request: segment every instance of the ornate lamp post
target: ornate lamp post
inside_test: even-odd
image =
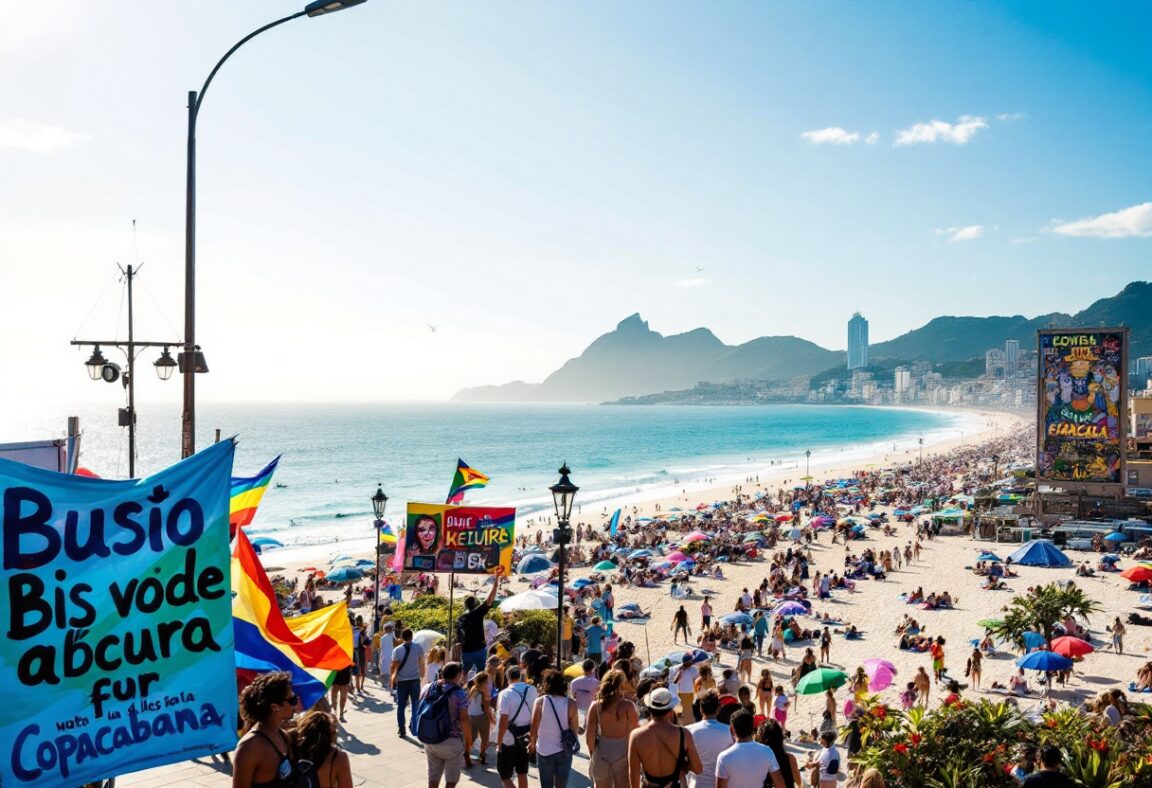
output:
[[[380,531],[384,525],[384,516],[388,498],[382,489],[382,485],[378,485],[377,491],[371,498],[375,518],[374,525],[374,532],[376,536],[375,552],[376,556],[376,566],[375,587],[373,595],[374,604],[373,627],[374,633],[379,631],[381,603],[379,598],[381,577],[380,572],[381,552]]]
[[[923,446],[924,440],[922,436],[918,438],[919,448],[919,464],[922,465],[923,463]]]
[[[217,72],[236,50],[261,33],[302,16],[318,17],[360,4],[367,0],[315,0],[306,5],[304,9],[263,26],[244,37],[223,55],[210,72],[199,93],[191,90],[188,94],[188,114],[186,188],[185,304],[185,322],[183,350],[178,357],[183,380],[182,440],[181,457],[188,457],[195,452],[195,374],[208,372],[204,356],[195,340],[196,206],[196,124],[204,96]]]
[[[806,471],[805,476],[806,486],[810,484],[811,477],[810,472],[810,464],[811,450],[806,450],[805,454],[806,458]]]
[[[565,569],[567,556],[566,547],[571,541],[572,533],[570,525],[570,516],[575,495],[579,488],[572,483],[569,478],[570,470],[565,462],[559,470],[560,478],[558,482],[549,488],[553,497],[558,526],[553,532],[553,541],[559,546],[558,577],[558,604],[557,608],[556,663],[557,669],[561,669],[561,662],[563,635],[563,624],[565,593]]]

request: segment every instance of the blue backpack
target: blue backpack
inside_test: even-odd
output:
[[[452,733],[452,722],[449,711],[451,696],[461,688],[453,686],[446,690],[438,680],[430,685],[419,701],[411,722],[411,732],[423,744],[438,744],[448,739]]]

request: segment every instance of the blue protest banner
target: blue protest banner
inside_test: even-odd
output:
[[[146,479],[118,481],[59,474],[0,459],[0,627],[0,684],[5,692],[0,708],[0,786],[74,786],[112,776],[231,749],[236,742],[237,705],[229,568],[228,524],[233,442],[223,441]]]

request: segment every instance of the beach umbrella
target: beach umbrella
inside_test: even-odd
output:
[[[977,557],[976,561],[990,561],[999,562],[1002,560],[994,553],[985,551],[980,553]]]
[[[1073,663],[1072,659],[1050,651],[1040,651],[1032,652],[1016,660],[1016,665],[1021,668],[1029,670],[1046,671],[1058,671],[1067,670],[1072,667]]]
[[[283,547],[283,544],[274,538],[266,537],[259,537],[250,541],[253,546],[258,546],[266,549],[271,548],[278,548]]]
[[[774,516],[774,520],[777,522],[787,522],[793,519],[793,515],[786,513],[781,513]]]
[[[1117,543],[1125,541],[1127,537],[1123,533],[1117,532],[1111,532],[1104,537],[1104,541]]]
[[[807,615],[809,611],[805,606],[800,603],[793,601],[786,601],[776,607],[773,613],[780,616],[792,616]]]
[[[1055,653],[1067,657],[1072,658],[1084,656],[1091,653],[1095,650],[1093,646],[1085,640],[1071,636],[1064,636],[1053,639],[1051,646],[1051,650]]]
[[[1152,567],[1150,567],[1140,564],[1128,568],[1121,572],[1120,576],[1133,582],[1139,583],[1152,581]]]
[[[579,578],[571,583],[571,587],[577,590],[580,590],[587,586],[592,584],[594,582],[588,578]]]
[[[766,538],[761,534],[750,534],[745,536],[742,543],[749,544],[753,543],[758,544],[766,542]]]
[[[682,541],[688,543],[707,540],[709,536],[698,530],[696,530],[685,536]]]
[[[341,566],[329,573],[327,577],[328,581],[339,583],[350,582],[364,578],[364,572],[358,568],[351,566]]]
[[[613,549],[613,553],[616,554],[626,553],[631,552],[632,548],[624,546],[620,546]]]
[[[677,562],[681,562],[689,559],[688,555],[679,550],[677,550],[670,553],[666,556],[666,561]]]
[[[845,684],[848,678],[847,673],[829,668],[818,668],[804,675],[796,685],[796,691],[798,695],[806,695],[822,693],[828,689],[835,689]]]
[[[616,564],[608,560],[604,560],[596,564],[593,569],[597,571],[613,571],[619,568]]]
[[[511,596],[500,602],[499,607],[502,612],[512,612],[530,610],[555,610],[559,603],[558,595],[542,590],[530,590]]]
[[[897,672],[895,666],[889,661],[881,659],[870,659],[864,661],[863,666],[869,679],[869,691],[878,692],[890,687]]]
[[[752,616],[746,613],[740,612],[733,612],[721,617],[720,621],[725,624],[733,624],[739,626],[743,625],[748,626],[752,626],[754,622]]]
[[[446,637],[439,632],[425,629],[417,631],[413,636],[413,642],[418,644],[425,652],[436,643]]]
[[[1002,626],[1004,622],[999,619],[983,619],[977,622],[977,626],[987,629],[994,629]]]
[[[1009,556],[1013,562],[1019,565],[1053,567],[1069,566],[1072,562],[1064,553],[1054,546],[1052,542],[1044,540],[1033,540],[1024,544]]]
[[[1026,649],[1030,651],[1045,646],[1047,641],[1041,633],[1032,631],[1027,631],[1022,634],[1022,639]]]
[[[635,560],[643,558],[647,558],[652,556],[652,551],[647,549],[637,549],[628,554],[628,560]]]
[[[546,571],[552,568],[552,563],[544,556],[535,554],[523,557],[516,567],[517,574],[529,574]]]

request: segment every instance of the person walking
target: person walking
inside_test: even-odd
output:
[[[576,737],[579,728],[577,706],[567,695],[567,681],[559,670],[550,670],[544,673],[542,685],[545,694],[537,698],[533,708],[529,747],[529,753],[536,753],[540,788],[567,788],[574,752],[565,745],[565,731]]]
[[[754,716],[746,710],[741,709],[733,714],[730,722],[731,734],[735,742],[718,756],[716,764],[716,788],[763,788],[768,785],[778,788],[784,788],[780,764],[770,748],[753,740]]]
[[[1126,628],[1118,615],[1114,620],[1111,630],[1112,639],[1112,643],[1114,650],[1117,654],[1123,654],[1123,638],[1126,633]]]
[[[630,733],[639,725],[638,711],[634,703],[621,695],[626,676],[618,670],[610,670],[600,682],[596,698],[587,710],[586,740],[589,756],[589,773],[595,788],[628,788],[628,741]]]
[[[677,693],[681,709],[680,718],[680,724],[685,725],[695,721],[692,707],[695,694],[695,682],[699,675],[698,669],[694,666],[692,654],[687,652],[682,658],[680,666],[673,670],[669,677],[669,689]]]
[[[943,636],[938,636],[932,644],[930,648],[934,677],[937,684],[941,681],[945,671],[945,652],[944,650],[945,640]]]
[[[292,747],[297,771],[320,788],[353,788],[349,755],[336,744],[339,725],[330,713],[314,709],[303,717],[292,732]],[[310,775],[315,775],[314,782]]]
[[[480,765],[486,765],[491,727],[494,716],[489,673],[481,671],[476,674],[467,693],[470,738],[466,741],[465,754],[465,768],[473,768],[471,757],[474,741],[477,737],[480,743],[479,758]]]
[[[603,660],[603,642],[604,638],[607,634],[607,630],[601,626],[601,620],[599,616],[593,616],[591,623],[584,631],[584,636],[586,644],[586,658],[590,659],[598,666]]]
[[[376,653],[376,669],[383,688],[389,691],[392,687],[390,676],[391,672],[390,667],[391,655],[396,645],[395,640],[394,623],[390,621],[383,624],[378,647]]]
[[[409,704],[414,715],[421,688],[421,678],[424,674],[425,660],[423,649],[419,644],[413,642],[413,633],[411,629],[405,629],[401,634],[402,644],[393,649],[390,681],[396,692],[396,704],[398,735],[402,738],[407,736],[406,711]]]
[[[643,697],[642,702],[649,716],[648,723],[630,732],[628,748],[630,788],[640,788],[642,778],[647,788],[677,788],[683,775],[687,773],[700,774],[702,765],[691,733],[675,723],[674,711],[678,700],[668,688],[658,687]]]
[[[290,741],[281,727],[294,716],[299,700],[294,692],[290,674],[283,672],[272,672],[258,675],[240,695],[240,711],[246,732],[239,742],[233,757],[233,788],[256,788],[260,786],[285,784],[292,780],[295,772]]]
[[[982,663],[983,656],[979,648],[975,648],[969,658],[966,667],[965,675],[970,678],[972,686],[975,690],[980,690]]]
[[[422,741],[427,765],[428,788],[438,788],[442,777],[447,788],[454,788],[459,781],[465,759],[465,742],[471,739],[467,696],[462,686],[466,677],[460,662],[447,662],[441,670],[439,678],[425,689],[421,701],[434,693],[447,698],[447,715],[449,722],[449,732],[447,738],[439,742]]]
[[[684,606],[680,605],[678,610],[674,613],[673,628],[674,630],[673,643],[677,643],[677,636],[683,633],[685,645],[690,643],[691,630],[689,624],[688,615]]]
[[[781,769],[781,778],[785,788],[802,788],[802,778],[797,758],[786,750],[784,729],[777,721],[770,719],[763,722],[756,731],[755,740],[771,749]]]
[[[717,716],[720,706],[720,697],[716,689],[712,688],[700,693],[698,697],[699,708],[703,719],[687,727],[693,738],[702,767],[700,774],[688,774],[688,788],[715,788],[716,762],[719,755],[732,744],[731,732],[729,726],[717,721]]]
[[[515,788],[511,778],[516,775],[518,788],[527,788],[528,783],[527,776],[529,761],[528,745],[530,736],[533,709],[538,696],[536,688],[524,682],[520,666],[513,665],[507,669],[508,686],[499,693],[497,700],[497,771],[504,788]]]
[[[826,665],[830,660],[830,647],[832,639],[830,630],[828,626],[824,626],[820,636],[820,662]]]
[[[487,599],[479,604],[475,596],[469,596],[464,600],[465,612],[461,614],[456,624],[456,628],[461,650],[461,660],[465,673],[484,670],[486,655],[486,640],[484,628],[484,621],[497,595],[501,579],[500,575],[494,575],[491,587]]]
[[[364,684],[367,672],[367,656],[369,643],[363,617],[356,616],[353,627],[353,645],[354,651],[353,674],[354,686],[357,693],[364,694]],[[343,705],[340,712],[343,717]]]

